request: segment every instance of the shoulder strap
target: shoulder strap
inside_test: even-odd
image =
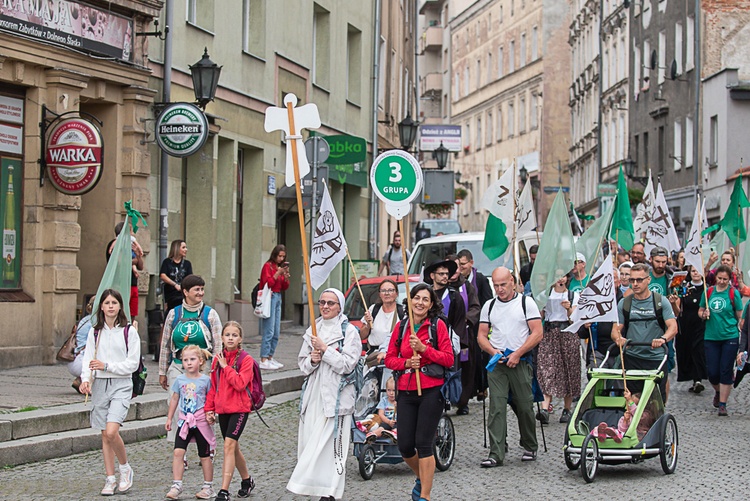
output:
[[[625,297],[623,301],[624,333],[620,333],[625,338],[628,330],[631,309],[632,307],[633,296],[632,294],[626,297]]]
[[[568,297],[568,301],[572,304],[574,300],[574,298],[575,292],[569,289],[567,289]]]
[[[210,330],[209,313],[210,315],[211,307],[209,306],[204,304],[200,311],[199,316],[203,321],[207,328]]]
[[[123,331],[124,339],[125,340],[126,354],[127,356],[128,350],[128,337],[130,324],[128,324],[124,327]]]
[[[528,320],[526,317],[527,310],[526,307],[526,296],[522,294],[521,295],[521,300],[522,308],[525,320],[528,324]]]
[[[371,314],[374,320],[375,316],[376,317],[380,310],[382,306],[382,303],[376,303],[373,305],[373,309]]]
[[[495,296],[491,301],[488,310],[488,323],[490,320],[490,316],[493,308],[497,299]]]
[[[391,245],[387,254],[386,260],[390,265],[390,260],[392,255],[393,247],[392,245]]]
[[[396,305],[396,310],[399,320],[403,319],[405,315],[405,313],[403,305],[399,304]]]
[[[708,300],[710,300],[710,298],[713,292],[714,292],[714,286],[710,286],[712,287],[709,287],[706,294],[707,296],[707,303],[706,307],[708,307]]]
[[[183,310],[182,305],[178,305],[173,309],[174,313],[174,315],[171,326],[172,330],[175,328],[178,322],[182,316]]]
[[[655,315],[658,323],[662,331],[666,331],[666,324],[663,317],[662,298],[661,294],[656,292],[652,293],[653,298]]]

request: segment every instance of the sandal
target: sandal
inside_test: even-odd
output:
[[[490,457],[481,462],[480,465],[483,468],[491,468],[495,467],[502,466],[502,461],[499,461],[494,458]]]
[[[526,462],[531,461],[535,461],[536,459],[536,452],[528,451],[524,451],[524,453],[522,456],[522,461]]]

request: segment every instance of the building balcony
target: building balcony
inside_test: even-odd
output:
[[[443,83],[443,77],[442,73],[436,72],[429,73],[422,78],[420,84],[420,96],[423,97],[433,96],[437,95],[438,96],[442,95]]]
[[[439,51],[442,49],[443,41],[443,27],[438,25],[428,26],[423,32],[420,38],[420,53],[423,53],[427,51]]]

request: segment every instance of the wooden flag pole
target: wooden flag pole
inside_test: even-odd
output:
[[[304,214],[301,191],[301,181],[300,176],[297,150],[296,133],[294,118],[293,104],[289,101],[286,106],[288,112],[290,144],[292,151],[292,158],[294,170],[295,188],[298,211],[298,215],[305,275],[307,287],[307,296],[311,322],[310,320],[312,336],[317,336],[317,332],[315,320],[313,297],[310,272],[308,251],[305,227]]]
[[[410,295],[409,279],[408,270],[406,269],[407,261],[406,248],[403,239],[404,232],[403,227],[403,219],[398,219],[399,232],[402,236],[402,243],[401,247],[404,270],[405,285],[407,300],[407,306],[411,336],[415,336],[412,303]],[[420,371],[418,367],[415,371],[418,396],[422,396],[421,385]]]
[[[702,225],[703,209],[701,209],[699,213],[698,230],[700,237],[700,241],[701,261],[702,271],[704,286],[704,298],[707,310],[708,308],[708,300],[707,291],[708,287],[706,277],[707,279],[707,274],[704,260],[703,259],[703,246]],[[700,206],[701,203],[700,198],[699,194],[697,202]],[[705,198],[703,202],[705,208]]]
[[[513,275],[516,280],[519,280],[515,283],[520,286],[520,268],[517,261],[516,248],[515,244],[517,236],[517,200],[516,171],[516,162],[514,158],[511,190],[513,202],[513,236],[510,243],[511,247],[514,271]]]
[[[358,290],[365,310],[366,311],[369,309],[362,291],[351,257],[347,246],[346,248],[346,253],[355,281]],[[372,329],[372,322],[368,322],[370,329]]]

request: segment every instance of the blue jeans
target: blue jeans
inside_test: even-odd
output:
[[[266,358],[273,357],[278,341],[280,332],[281,310],[281,306],[282,300],[281,293],[274,291],[271,295],[271,313],[269,318],[261,320],[261,331],[262,335],[261,354],[261,358]]]

